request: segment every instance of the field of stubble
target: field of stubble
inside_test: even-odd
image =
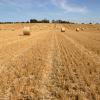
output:
[[[13,24],[9,25],[1,24],[0,27],[0,100],[100,100],[100,25],[84,25],[50,24]],[[31,28],[31,35],[29,36],[19,36],[20,32],[21,33],[24,26],[30,26]],[[78,32],[74,31],[77,27],[81,27],[85,29]],[[61,27],[65,27],[66,28],[66,32],[61,32]]]

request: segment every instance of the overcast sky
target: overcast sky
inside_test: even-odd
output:
[[[100,18],[100,0],[0,0],[0,21],[22,21],[29,20],[31,18],[41,19],[45,18],[50,19],[65,19],[63,20],[70,19],[74,19],[72,20],[77,19],[75,20],[79,19],[82,19],[82,21],[84,17],[84,21],[86,18]]]

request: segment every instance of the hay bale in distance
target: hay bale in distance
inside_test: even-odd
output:
[[[61,32],[65,32],[65,28],[63,26],[61,29]]]
[[[23,35],[30,35],[30,27],[24,27],[23,30]]]
[[[84,28],[81,28],[82,31],[84,31]]]
[[[97,28],[97,30],[100,30],[100,28]]]
[[[76,30],[78,33],[80,29],[78,28],[76,28]]]

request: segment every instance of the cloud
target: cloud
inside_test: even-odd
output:
[[[16,7],[19,11],[23,9],[32,9],[34,7],[45,7],[46,6],[47,8],[46,4],[53,5],[58,9],[60,9],[64,11],[65,12],[69,12],[82,13],[86,13],[88,11],[86,7],[82,6],[84,7],[82,7],[76,4],[72,4],[74,3],[69,1],[71,0],[48,0],[50,1],[46,0],[0,0],[0,4],[4,4],[9,5]]]
[[[67,2],[70,0],[52,0],[52,2],[53,4],[66,12],[72,12],[81,13],[85,13],[89,10],[86,9],[88,8],[84,6],[85,7],[82,7],[76,4],[71,3]]]

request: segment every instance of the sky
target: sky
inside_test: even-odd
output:
[[[33,19],[44,19],[44,18],[52,20],[53,19],[57,19],[70,20],[75,21],[80,20],[84,21],[91,20],[93,19],[97,21],[97,22],[100,21],[100,0],[0,0],[0,21],[24,21],[28,20],[32,18]]]

